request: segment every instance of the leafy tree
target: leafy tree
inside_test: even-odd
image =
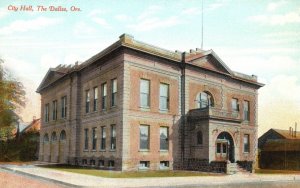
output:
[[[3,68],[3,64],[4,62],[1,58],[0,61],[0,128],[5,127],[11,126],[14,123],[16,123],[19,117],[16,115],[15,110],[17,109],[25,106],[25,92],[23,84],[15,79],[10,73]]]

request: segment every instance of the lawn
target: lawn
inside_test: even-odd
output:
[[[64,171],[82,174],[102,177],[113,178],[131,178],[152,177],[177,177],[198,176],[219,176],[222,174],[216,174],[199,172],[185,171],[171,171],[167,170],[161,171],[149,171],[129,172],[124,172],[108,170],[103,170],[87,168],[70,166],[39,166],[42,167],[47,168]]]
[[[255,169],[255,173],[258,174],[300,174],[300,171],[286,170],[282,170],[266,169]]]

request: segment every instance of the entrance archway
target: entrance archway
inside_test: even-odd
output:
[[[233,163],[234,162],[235,162],[234,142],[232,136],[227,132],[221,132],[218,136],[216,140],[216,153],[222,161],[223,160],[228,160]]]
[[[60,134],[59,143],[59,155],[58,153],[59,159],[59,163],[65,163],[65,155],[66,139],[66,133],[63,129]]]

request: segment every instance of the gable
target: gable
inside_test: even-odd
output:
[[[64,73],[59,72],[52,70],[54,69],[49,69],[47,73],[43,79],[37,90],[37,92],[40,92],[43,88],[47,86],[56,80],[66,74]]]
[[[186,59],[187,63],[209,70],[220,73],[230,75],[232,74],[232,72],[222,60],[211,50],[206,52],[196,54],[192,54],[187,57]]]

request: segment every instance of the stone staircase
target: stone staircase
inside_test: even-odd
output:
[[[227,166],[227,174],[249,174],[250,172],[240,166],[236,163],[228,163]]]

